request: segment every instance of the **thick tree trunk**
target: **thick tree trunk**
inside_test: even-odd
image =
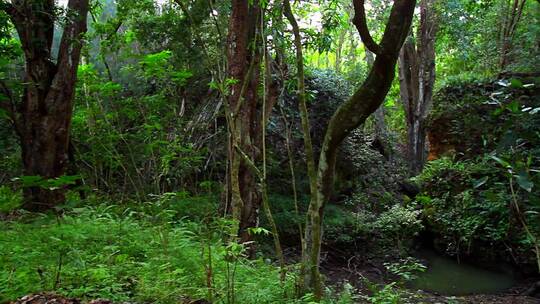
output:
[[[250,170],[245,160],[239,153],[244,153],[254,164],[260,157],[261,134],[257,122],[258,118],[257,104],[258,100],[257,91],[261,60],[261,44],[258,36],[257,27],[260,23],[261,11],[257,1],[241,0],[232,0],[232,12],[229,23],[228,46],[227,52],[228,66],[228,77],[235,80],[230,87],[230,95],[228,96],[227,115],[230,139],[229,156],[230,168],[229,185],[227,185],[230,190],[230,210],[233,217],[238,221],[240,242],[245,242],[251,239],[247,229],[258,225],[259,211],[261,204],[261,194],[256,184],[258,180]]]
[[[42,116],[34,111],[26,111],[23,116],[24,126],[21,132],[21,142],[24,171],[25,176],[39,176],[45,179],[60,177],[66,173],[68,162],[69,132],[69,128],[71,120],[71,111],[62,106],[63,109],[59,112],[48,113],[48,115]],[[39,187],[29,187],[24,190],[25,200],[23,207],[28,210],[35,211],[41,211],[49,209],[53,207],[57,204],[64,201],[64,191],[61,189],[55,190],[51,190]],[[64,96],[60,96],[57,100],[71,109],[71,98]]]
[[[393,5],[382,40],[380,44],[375,43],[369,33],[366,20],[363,0],[353,0],[355,11],[355,17],[353,21],[357,28],[366,47],[376,54],[376,59],[365,81],[349,100],[339,106],[329,122],[321,150],[318,164],[316,190],[310,202],[308,213],[308,220],[305,233],[306,249],[304,262],[307,272],[305,283],[314,293],[317,299],[321,298],[323,293],[321,277],[319,272],[322,237],[322,222],[324,214],[324,207],[333,188],[336,158],[339,145],[347,135],[365,121],[368,116],[374,112],[380,106],[389,90],[395,74],[395,67],[400,49],[409,31],[415,5],[415,0],[396,0]]]
[[[4,3],[2,8],[10,17],[18,33],[26,61],[24,84],[24,91],[20,105],[11,107],[15,125],[21,143],[24,172],[25,176],[38,176],[44,179],[56,178],[65,175],[68,163],[69,138],[77,69],[82,46],[82,39],[87,27],[88,0],[72,0],[68,1],[66,20],[57,59],[53,61],[51,52],[56,16],[56,9],[53,0],[25,1],[15,1]],[[24,208],[33,211],[41,211],[46,210],[64,201],[64,189],[49,189],[36,186],[24,189]]]
[[[426,120],[432,106],[432,100],[435,77],[435,44],[436,24],[434,6],[435,0],[422,0],[420,3],[420,24],[418,32],[419,43],[417,48],[412,39],[408,39],[403,46],[399,58],[400,92],[406,115],[407,129],[407,156],[409,160],[410,170],[413,175],[420,173],[427,159],[428,152],[427,139]]]

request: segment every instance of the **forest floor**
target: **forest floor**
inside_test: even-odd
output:
[[[446,296],[436,295],[420,291],[416,291],[409,294],[403,298],[403,303],[432,304],[505,304],[536,304],[540,303],[540,299],[512,294],[488,295],[452,296]],[[64,297],[50,293],[39,293],[25,296],[16,301],[10,303],[13,304],[79,304],[83,303],[94,304],[115,304],[112,301],[101,299],[94,300],[87,302],[77,299]],[[199,301],[185,303],[193,304],[204,304],[209,302]],[[366,300],[357,303],[371,303]],[[122,304],[134,304],[129,302],[122,302]]]

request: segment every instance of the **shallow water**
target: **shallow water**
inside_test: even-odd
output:
[[[453,259],[439,255],[433,251],[424,251],[420,253],[420,257],[426,260],[428,264],[428,268],[425,273],[420,274],[418,279],[414,280],[411,284],[412,288],[435,292],[445,295],[489,294],[505,291],[515,285],[516,280],[511,270],[500,266],[494,267],[495,270],[482,268],[471,264],[459,263]]]

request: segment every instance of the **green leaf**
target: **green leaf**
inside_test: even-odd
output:
[[[176,82],[178,85],[182,85],[181,86],[186,84],[187,80],[193,76],[193,74],[192,72],[187,70],[185,70],[181,71],[173,72],[171,75],[172,80]]]
[[[520,187],[528,192],[531,192],[534,185],[532,181],[527,177],[529,176],[525,174],[521,174],[516,176],[516,179]]]
[[[480,187],[486,183],[488,181],[489,177],[487,176],[484,177],[473,181],[473,186],[475,189]]]
[[[513,78],[511,79],[510,80],[510,86],[514,88],[521,88],[523,87],[523,83],[518,79]]]
[[[496,109],[492,112],[493,117],[494,116],[499,116],[503,113],[505,108],[504,107],[500,107]]]
[[[494,160],[500,164],[504,167],[507,168],[511,168],[511,165],[507,162],[506,161],[499,158],[493,155],[489,156]]]
[[[249,234],[254,235],[268,235],[272,233],[268,230],[262,227],[251,227],[247,229]]]
[[[25,187],[31,187],[40,186],[45,180],[40,176],[21,176],[19,177],[13,178],[12,181],[17,182],[21,182],[22,186]]]
[[[520,113],[519,104],[515,99],[514,101],[513,101],[507,105],[506,104],[506,109],[513,113]]]

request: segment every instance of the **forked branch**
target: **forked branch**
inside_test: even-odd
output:
[[[354,17],[352,21],[356,27],[361,37],[361,39],[367,49],[378,56],[381,52],[381,48],[373,39],[370,33],[367,25],[367,21],[365,12],[364,1],[366,0],[353,0],[354,9],[355,13]]]

